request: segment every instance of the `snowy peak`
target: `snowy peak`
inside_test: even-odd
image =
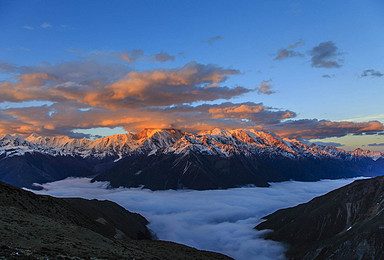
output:
[[[377,160],[381,158],[384,158],[384,152],[377,151],[363,150],[359,148],[356,148],[351,154],[356,157],[368,157],[376,161]]]

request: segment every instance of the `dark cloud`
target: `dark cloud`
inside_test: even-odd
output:
[[[332,145],[330,146],[339,147],[345,146],[343,144],[335,142],[324,142],[316,141],[318,142],[314,142],[314,144],[325,146]]]
[[[323,42],[316,46],[310,51],[312,66],[312,67],[321,68],[337,68],[341,67],[341,62],[343,61],[337,58],[342,54],[338,51],[338,47],[331,41],[327,41],[329,42]]]
[[[17,72],[18,68],[17,66],[11,63],[4,61],[0,61],[0,73],[13,73]]]
[[[202,43],[207,43],[211,45],[217,41],[225,39],[223,37],[218,35],[219,36],[215,36],[210,38],[206,40],[201,40]]]
[[[282,136],[292,138],[303,138],[320,139],[330,137],[339,137],[344,136],[350,134],[358,135],[367,134],[375,134],[380,133],[384,131],[384,127],[382,123],[378,121],[360,122],[334,121],[323,120],[313,119],[303,119],[299,120],[288,120],[272,126],[270,126],[271,131],[276,133]]]
[[[374,77],[380,77],[384,76],[384,74],[376,70],[370,69],[366,69],[368,70],[364,70],[361,75],[361,77],[365,77],[369,76]]]
[[[298,41],[286,47],[282,47],[282,48],[278,50],[275,56],[274,60],[282,60],[287,58],[298,57],[303,57],[304,55],[302,53],[292,50],[300,46],[304,45],[304,42],[301,40]]]
[[[144,53],[142,49],[134,49],[130,51],[126,51],[122,53],[121,54],[121,58],[129,63],[133,62],[140,58],[144,55]]]
[[[368,144],[368,146],[376,147],[377,146],[384,146],[384,143],[370,143],[372,144]]]
[[[21,74],[25,74],[44,73],[52,76],[58,79],[62,83],[73,83],[80,84],[95,81],[110,82],[118,79],[122,77],[131,70],[128,66],[120,64],[110,63],[104,63],[89,59],[82,60],[78,60],[63,62],[55,64],[47,63],[43,63],[37,66],[22,66],[17,68],[17,71]]]
[[[271,80],[267,80],[269,81],[263,81],[257,89],[256,89],[258,94],[270,95],[272,94],[276,92],[271,89],[274,87],[270,84]]]
[[[173,61],[175,60],[175,56],[172,56],[167,53],[168,52],[160,52],[160,53],[153,55],[152,60],[152,61],[163,62],[169,61]]]
[[[332,78],[336,75],[332,74],[325,74],[321,76],[324,78]]]

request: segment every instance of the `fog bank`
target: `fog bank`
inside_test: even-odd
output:
[[[128,188],[106,189],[109,183],[103,182],[90,183],[90,178],[70,178],[64,180],[41,185],[45,189],[33,192],[41,194],[47,194],[58,197],[80,197],[90,199],[105,199],[113,201],[123,206],[128,210],[140,213],[150,221],[149,228],[153,230],[161,240],[168,240],[188,245],[200,249],[220,252],[237,259],[284,259],[284,244],[262,239],[263,232],[254,230],[253,227],[259,222],[262,217],[279,209],[296,205],[310,200],[315,197],[350,183],[355,179],[325,180],[317,182],[299,182],[293,181],[277,183],[271,183],[271,187],[267,188],[252,187],[221,190],[198,191],[188,190],[175,191],[171,190],[165,191],[153,191]]]

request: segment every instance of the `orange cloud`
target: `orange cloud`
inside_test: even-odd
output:
[[[216,127],[233,129],[238,128],[250,128],[275,132],[283,137],[304,138],[321,138],[351,134],[372,134],[384,131],[383,126],[378,120],[363,123],[345,122],[335,122],[315,119],[293,120],[296,115],[294,111],[277,109],[265,106],[261,103],[247,102],[238,104],[230,102],[215,104],[190,105],[198,101],[212,101],[231,98],[256,90],[243,87],[229,87],[224,85],[228,77],[238,74],[238,70],[226,69],[213,65],[204,65],[192,62],[180,68],[168,69],[157,69],[145,71],[127,71],[126,67],[114,66],[102,66],[91,61],[62,63],[55,66],[46,65],[38,67],[13,68],[15,72],[22,72],[12,80],[0,83],[0,101],[18,102],[35,100],[50,101],[49,105],[4,109],[0,110],[0,133],[10,133],[29,134],[34,132],[45,135],[73,135],[73,129],[86,129],[100,127],[123,127],[128,131],[138,131],[145,127],[166,128],[173,127],[191,131],[197,131],[211,129]]]

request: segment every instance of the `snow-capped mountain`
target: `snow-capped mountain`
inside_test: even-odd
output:
[[[290,180],[312,181],[324,178],[339,178],[361,176],[374,176],[384,173],[384,153],[367,151],[359,149],[351,152],[331,146],[325,146],[313,144],[309,146],[295,139],[280,138],[272,133],[245,129],[229,130],[214,129],[197,133],[186,133],[176,129],[146,129],[136,134],[129,133],[101,138],[97,140],[73,139],[63,136],[45,137],[34,134],[24,138],[16,135],[0,136],[0,180],[19,186],[31,187],[34,182],[48,182],[72,176],[93,176],[96,181],[109,181],[111,186],[144,187],[152,189],[178,189],[182,188],[199,189],[209,189],[226,188],[247,185],[268,186],[268,182]]]
[[[280,138],[270,133],[260,131],[239,129],[235,130],[224,130],[216,129],[200,132],[196,134],[186,133],[176,129],[145,129],[137,134],[128,133],[105,137],[97,140],[73,139],[66,136],[44,137],[33,134],[25,138],[17,135],[7,135],[0,137],[0,155],[11,156],[25,155],[25,153],[38,152],[54,156],[61,155],[79,156],[85,158],[94,157],[98,158],[113,157],[119,159],[134,154],[152,154],[160,152],[165,153],[183,154],[191,151],[209,155],[218,155],[226,157],[236,154],[251,155],[257,154],[271,157],[276,156],[283,156],[291,159],[304,157],[319,158],[337,158],[345,160],[367,157],[377,160],[384,157],[384,152],[373,151],[357,149],[351,152],[331,146],[325,146],[313,144],[309,146],[294,139]]]

